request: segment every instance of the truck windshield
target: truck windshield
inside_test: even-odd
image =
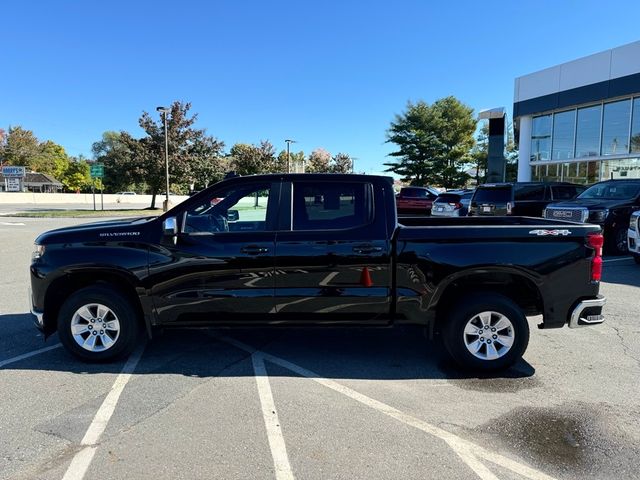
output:
[[[640,183],[622,182],[614,182],[610,183],[595,184],[576,197],[582,199],[632,199],[638,196],[640,192]]]

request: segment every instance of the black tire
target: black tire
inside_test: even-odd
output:
[[[640,265],[640,255],[638,254],[634,254],[633,256],[635,263]]]
[[[75,292],[63,303],[58,316],[57,329],[61,343],[73,355],[85,361],[92,362],[107,362],[128,356],[136,346],[141,324],[135,309],[129,300],[116,289],[109,286],[96,285],[84,288]],[[86,338],[90,337],[93,332],[101,338],[93,340],[96,350],[103,349],[99,351],[92,351],[82,347],[74,337],[83,337],[87,332],[75,336],[72,332],[72,323],[79,321],[83,323],[79,327],[84,326],[84,317],[75,315],[84,306],[89,306],[89,312],[98,312],[96,305],[100,304],[110,310],[111,314],[105,315],[104,322],[117,320],[118,329],[116,334],[106,327],[101,331],[96,329],[103,319],[97,317],[93,323],[86,319],[87,328],[91,328]],[[113,343],[106,347],[102,340],[101,332],[106,332]]]
[[[608,235],[608,250],[611,254],[616,255],[628,255],[628,242],[627,237],[628,227],[626,226],[620,227],[620,226],[604,234],[606,240]]]
[[[444,344],[448,352],[459,365],[465,369],[479,371],[492,371],[504,369],[509,367],[521,359],[528,345],[530,332],[527,320],[521,309],[511,300],[503,295],[488,292],[469,295],[453,307],[448,315],[440,320]],[[493,359],[482,359],[470,352],[465,342],[470,342],[474,339],[473,335],[480,341],[479,335],[475,334],[465,334],[465,329],[470,321],[472,325],[481,323],[477,315],[483,312],[494,312],[500,315],[492,315],[489,323],[493,324],[501,315],[507,318],[511,325],[510,329],[503,331],[504,335],[513,335],[513,344],[503,352],[504,345],[497,343],[493,348],[500,347],[501,357]],[[488,355],[488,344],[481,345],[477,355]],[[485,341],[491,343],[491,337]]]

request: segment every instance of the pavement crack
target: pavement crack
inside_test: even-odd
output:
[[[625,342],[624,338],[620,331],[619,327],[613,326],[615,325],[608,324],[609,327],[614,330],[618,338],[623,349],[623,354],[633,360],[640,368],[640,359],[633,355],[629,346]]]

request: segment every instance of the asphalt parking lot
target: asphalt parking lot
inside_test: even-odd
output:
[[[462,374],[454,368],[438,343],[429,343],[417,329],[284,329],[167,331],[141,346],[127,362],[99,365],[84,364],[70,357],[60,346],[55,335],[44,344],[27,314],[28,266],[34,238],[41,231],[88,221],[71,219],[0,218],[0,478],[23,479],[201,478],[262,479],[381,479],[398,478],[471,479],[637,479],[640,471],[640,267],[629,258],[607,258],[601,292],[608,298],[604,325],[576,330],[537,331],[533,317],[531,341],[524,360],[506,372],[486,378]]]

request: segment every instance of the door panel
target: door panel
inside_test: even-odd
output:
[[[182,212],[181,231],[175,242],[166,241],[151,250],[149,264],[152,295],[159,322],[165,324],[237,324],[242,322],[269,321],[269,315],[275,316],[274,302],[275,230],[280,183],[248,185],[244,182],[201,197],[200,202],[196,201]]]
[[[322,183],[308,184],[297,182],[293,186],[293,215],[292,230],[278,232],[276,243],[276,268],[275,272],[276,298],[276,309],[281,320],[296,323],[386,323],[390,312],[391,274],[390,244],[384,226],[384,211],[379,212],[378,218],[373,218],[373,192],[369,184],[356,185],[354,190],[352,183],[336,187],[336,182],[332,182],[323,189]],[[285,194],[287,186],[283,186],[283,198]],[[370,203],[365,208],[364,202]]]

